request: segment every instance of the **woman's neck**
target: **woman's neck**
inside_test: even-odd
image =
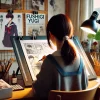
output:
[[[62,48],[63,42],[59,41],[56,41],[57,50],[60,50]]]
[[[12,21],[9,21],[8,23],[8,27],[9,27]]]

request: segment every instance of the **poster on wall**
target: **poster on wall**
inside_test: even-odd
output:
[[[24,4],[25,2],[25,9],[28,10],[44,10],[44,0],[25,0]]]
[[[48,0],[48,20],[54,15],[59,14],[60,13],[65,14],[65,3],[66,5],[65,0]],[[63,6],[62,7],[62,5],[63,5]]]
[[[0,16],[0,50],[12,50],[13,48],[12,49],[12,44],[10,40],[10,36],[19,36],[23,35],[23,24],[22,20],[23,22],[22,17],[22,13],[14,13],[11,15],[10,15],[7,13],[2,13],[1,11]]]
[[[36,14],[26,13],[26,36],[34,36],[32,35],[37,36],[45,36],[45,14]]]
[[[16,9],[21,10],[22,8],[22,0],[0,0],[0,9],[8,9],[12,8],[14,10],[18,10]]]

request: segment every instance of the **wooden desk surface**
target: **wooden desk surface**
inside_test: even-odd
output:
[[[29,98],[33,97],[33,93],[34,94],[32,90],[32,87],[27,87],[29,88],[24,88],[24,90],[14,91],[12,93],[12,98],[6,100],[14,100],[18,99]],[[24,87],[24,82],[21,75],[16,76],[18,77],[18,84],[19,84]],[[9,79],[9,84],[11,84],[11,76]]]
[[[29,98],[33,97],[33,93],[32,88],[26,88],[23,90],[17,91],[13,91],[12,96],[13,97],[7,100],[14,100],[18,99]]]
[[[13,100],[26,98],[31,98],[33,95],[34,94],[31,87],[30,88],[26,88],[23,90],[17,91],[13,91],[12,96],[13,97],[7,100]],[[90,88],[97,84],[98,84],[97,80],[93,80],[89,81],[88,89],[89,88]],[[100,87],[99,88],[100,90]],[[30,100],[31,99],[29,99],[29,100]]]

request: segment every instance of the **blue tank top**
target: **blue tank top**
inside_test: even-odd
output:
[[[67,76],[77,75],[82,73],[83,63],[81,56],[80,58],[80,62],[78,70],[73,72],[65,72],[58,63],[52,55],[51,54],[46,57],[49,58],[56,66],[57,71],[64,77]]]

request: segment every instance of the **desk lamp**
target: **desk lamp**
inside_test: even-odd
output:
[[[81,29],[89,33],[96,34],[96,33],[98,29],[97,27],[97,23],[99,23],[100,25],[100,20],[97,20],[99,13],[96,11],[94,11],[88,20],[84,21],[81,26]]]

